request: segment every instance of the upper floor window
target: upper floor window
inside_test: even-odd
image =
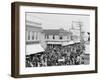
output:
[[[55,36],[53,34],[53,39],[55,39]]]
[[[60,36],[60,39],[62,39],[62,36]]]
[[[32,40],[34,40],[34,32],[32,32]]]
[[[67,39],[70,39],[70,36],[67,36]]]
[[[36,41],[38,38],[38,32],[36,32]]]
[[[48,38],[46,39],[49,39],[49,35],[45,36]]]
[[[28,33],[28,40],[30,40],[30,30]]]
[[[46,40],[46,36],[45,34],[45,38]]]

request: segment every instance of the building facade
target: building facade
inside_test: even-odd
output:
[[[32,25],[28,24],[30,23],[29,20],[26,24],[26,44],[39,43],[40,43],[41,39],[43,40],[44,37],[42,33],[41,35],[42,32],[41,23],[32,22]]]
[[[69,42],[71,39],[72,33],[67,31],[63,29],[50,29],[46,30],[43,30],[44,36],[45,36],[45,40],[47,44],[52,44],[61,45],[66,42]]]

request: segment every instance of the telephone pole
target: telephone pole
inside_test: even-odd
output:
[[[75,30],[79,30],[80,36],[80,42],[83,42],[83,37],[82,37],[84,32],[82,30],[83,23],[80,21],[72,21],[72,28],[70,29]],[[79,27],[79,29],[74,28],[74,23],[77,23],[79,25],[76,27]]]

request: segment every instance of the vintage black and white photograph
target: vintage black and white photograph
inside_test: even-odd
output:
[[[26,61],[25,65],[27,68],[32,67],[43,67],[60,66],[64,66],[81,65],[89,65],[90,63],[90,39],[90,15],[80,14],[55,13],[51,13],[33,12],[25,12],[25,57]]]
[[[19,2],[14,2],[16,3],[12,3],[12,52],[12,57],[11,55],[12,61],[12,67],[11,72],[12,70],[12,76],[17,78],[22,77],[35,77],[45,76],[66,75],[78,74],[93,73],[97,73],[97,23],[97,7],[95,6],[83,6],[73,5],[53,4],[35,3]]]

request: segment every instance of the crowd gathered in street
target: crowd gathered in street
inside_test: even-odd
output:
[[[30,55],[26,55],[26,67],[42,67],[45,66],[43,67],[48,66],[57,66],[72,65],[77,65],[84,64],[84,52],[85,48],[84,45],[82,45],[79,43],[75,44],[73,44],[68,46],[54,45],[48,45],[44,52],[42,52]]]

